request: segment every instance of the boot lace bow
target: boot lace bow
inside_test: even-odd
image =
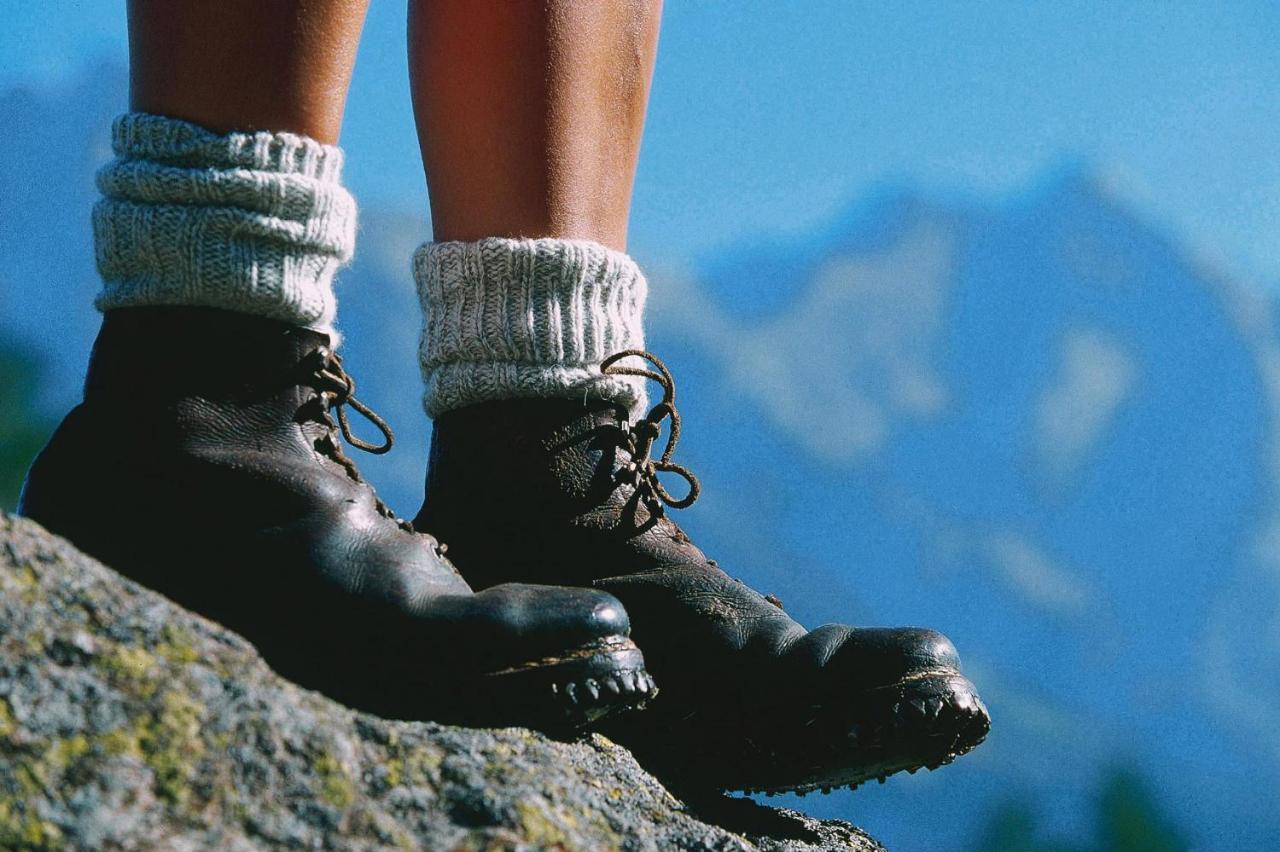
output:
[[[356,448],[374,454],[385,454],[394,445],[394,436],[387,422],[355,397],[355,382],[342,365],[342,357],[327,347],[321,347],[310,354],[305,364],[310,384],[319,394],[320,419],[331,429],[322,449],[345,469],[348,475],[357,482],[364,482],[354,461],[344,453],[331,433],[335,426],[346,441]],[[375,426],[382,434],[384,441],[380,444],[364,441],[353,433],[346,410],[348,405]],[[378,513],[394,521],[404,530],[413,532],[411,523],[399,518],[375,493],[374,500]],[[437,543],[437,552],[443,556],[444,546]],[[329,410],[335,414],[337,423],[328,417]]]
[[[695,502],[700,493],[700,484],[696,476],[687,468],[671,460],[680,434],[680,416],[675,406],[674,380],[668,368],[658,357],[644,350],[630,349],[612,354],[601,363],[602,374],[616,376],[625,375],[642,377],[657,382],[663,389],[663,399],[625,430],[622,445],[631,459],[618,473],[619,480],[632,485],[651,510],[661,511],[663,504],[673,508],[684,508]],[[683,498],[675,498],[660,481],[659,473],[673,473],[685,480],[690,488]],[[657,459],[650,456],[655,443],[662,433],[662,420],[670,418],[666,445]],[[619,362],[628,357],[637,357],[651,364],[653,368],[625,366]]]
[[[373,454],[384,454],[393,447],[394,436],[387,422],[355,397],[355,380],[343,369],[341,356],[329,349],[321,347],[312,354],[313,376],[316,388],[324,397],[329,408],[335,412],[339,428],[344,439],[354,447]],[[362,440],[352,432],[346,410],[348,405],[379,429],[384,439],[380,445]]]

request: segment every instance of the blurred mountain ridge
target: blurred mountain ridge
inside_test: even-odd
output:
[[[699,273],[655,286],[657,333],[706,386],[682,389],[687,453],[698,453],[699,423],[713,423],[717,434],[751,435],[750,462],[720,476],[723,488],[771,470],[768,489],[785,544],[847,577],[877,621],[923,623],[948,629],[961,647],[1024,695],[995,694],[994,703],[1030,708],[1039,695],[1075,725],[1050,735],[1039,716],[998,718],[983,771],[1028,770],[1019,783],[1063,799],[1065,777],[1136,743],[1141,763],[1157,766],[1161,793],[1200,812],[1223,807],[1198,830],[1260,845],[1258,790],[1276,790],[1275,713],[1266,699],[1280,685],[1275,521],[1278,352],[1273,299],[1260,289],[1233,280],[1150,225],[1099,174],[1075,163],[1010,201],[951,206],[915,191],[888,192],[807,240],[727,252]],[[736,304],[770,288],[780,267],[794,277],[765,310],[743,311]],[[831,604],[813,603],[811,621],[840,617]],[[751,434],[765,422],[781,440]]]

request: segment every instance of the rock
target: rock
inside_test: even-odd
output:
[[[0,516],[0,848],[251,849],[282,846],[328,849],[496,848],[635,849],[880,849],[879,845],[853,826],[760,806],[745,800],[720,799],[691,809],[641,769],[626,750],[599,736],[563,743],[524,729],[482,730],[382,719],[358,713],[285,681],[270,670],[245,640],[112,572],[27,520]]]

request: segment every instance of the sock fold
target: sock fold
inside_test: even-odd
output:
[[[534,397],[611,399],[635,410],[646,405],[643,379],[601,375],[599,362],[616,351],[644,346],[642,315],[648,285],[633,259],[595,242],[573,240],[488,238],[475,242],[427,243],[414,256],[414,271],[425,319],[419,357],[426,386],[424,406],[431,417],[478,402]]]
[[[219,135],[182,120],[133,112],[119,117],[113,126],[112,145],[116,158],[98,172],[97,183],[103,197],[92,211],[97,263],[104,285],[94,304],[101,310],[148,306],[217,307],[280,320],[332,334],[336,305],[332,283],[335,271],[353,255],[357,205],[341,183],[342,150],[293,133],[237,132]]]

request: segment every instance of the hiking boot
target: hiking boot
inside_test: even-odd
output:
[[[646,712],[603,725],[601,731],[634,751],[641,762],[684,791],[713,788],[771,792],[828,789],[949,762],[981,742],[990,727],[986,709],[964,676],[952,643],[936,632],[918,629],[871,629],[829,624],[809,632],[785,613],[776,599],[764,597],[723,572],[667,517],[666,508],[689,506],[698,496],[697,479],[671,458],[681,428],[670,373],[654,356],[635,350],[609,357],[601,367],[607,375],[643,375],[662,384],[665,397],[645,417],[630,423],[624,407],[607,402],[559,399],[525,399],[477,404],[448,412],[435,421],[424,505],[417,520],[444,535],[471,583],[480,589],[513,580],[590,585],[618,596],[633,617],[635,637],[664,691]],[[687,479],[688,493],[674,497],[658,479],[659,472]],[[642,356],[657,370],[623,367],[622,356]],[[660,456],[652,452],[668,417],[666,445]],[[539,553],[539,560],[516,559],[520,553]]]
[[[354,386],[325,335],[280,322],[208,308],[131,308],[107,312],[89,366],[84,401],[67,416],[28,474],[19,510],[113,568],[245,636],[280,674],[357,708],[388,716],[474,725],[578,725],[639,704],[655,692],[619,601],[600,590],[505,584],[475,594],[445,556],[445,546],[398,518],[379,500],[341,448],[339,433],[358,448],[380,453],[390,447],[390,430],[353,396]],[[352,435],[347,407],[366,415],[385,435],[378,447]]]

